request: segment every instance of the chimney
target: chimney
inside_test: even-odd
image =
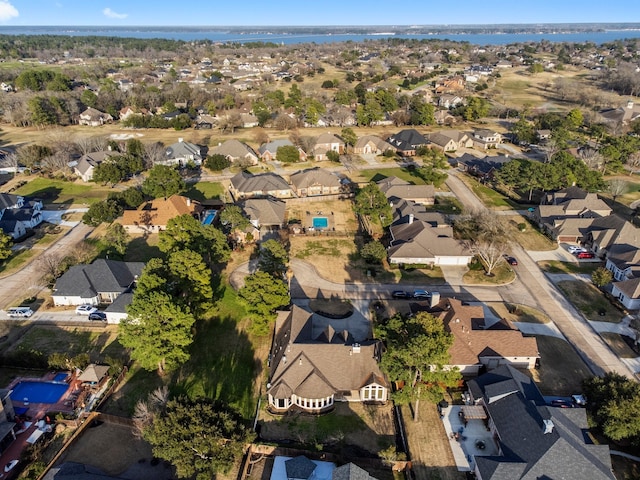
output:
[[[408,223],[411,224],[413,223],[414,219],[414,214],[409,214],[409,218]]]
[[[634,105],[634,102],[632,100],[628,100],[627,103],[627,109],[633,109]]]
[[[179,137],[178,140],[179,143],[182,143],[184,141],[182,137]]]
[[[432,293],[431,291],[430,303],[430,307],[435,307],[439,302],[440,304],[440,293],[435,291],[433,291]]]
[[[191,199],[187,197],[186,202],[187,206],[189,206],[190,208],[191,204]]]
[[[353,353],[360,353],[361,351],[361,347],[359,343],[354,343],[352,349]]]

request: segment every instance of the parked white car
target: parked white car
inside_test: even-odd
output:
[[[7,315],[12,318],[27,318],[31,317],[34,313],[30,307],[12,307],[7,310]]]
[[[587,251],[586,249],[580,246],[572,245],[571,245],[567,247],[567,251],[572,254],[574,254]]]
[[[95,307],[91,305],[81,305],[77,307],[75,311],[77,315],[85,315],[87,316],[99,310]]]

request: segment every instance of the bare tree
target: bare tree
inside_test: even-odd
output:
[[[495,215],[487,210],[479,210],[462,214],[455,222],[454,227],[458,236],[462,238],[464,242],[471,252],[480,259],[488,276],[492,275],[495,268],[505,261],[505,254],[507,253],[509,243],[506,228],[502,217]]]
[[[291,117],[285,113],[279,113],[273,121],[273,126],[276,130],[285,131],[284,132],[297,128],[297,120]]]
[[[615,202],[617,197],[624,194],[628,191],[628,187],[629,185],[627,181],[619,178],[615,178],[608,181],[607,190],[612,196],[613,201]]]
[[[261,145],[265,143],[269,142],[270,138],[267,132],[264,128],[260,127],[255,127],[254,129],[253,127],[254,140],[257,144]]]
[[[630,167],[630,172],[628,173],[633,174],[640,166],[640,150],[629,155],[628,159],[627,157],[626,165]]]
[[[0,166],[9,170],[15,175],[18,171],[18,154],[15,152],[10,152],[0,159]]]
[[[604,158],[601,153],[594,149],[590,148],[584,148],[579,151],[579,156],[590,169],[599,170],[599,171],[604,167],[605,163]]]
[[[152,142],[144,145],[144,158],[145,168],[150,169],[157,163],[163,161],[166,155],[166,151],[165,147],[162,143],[158,142]]]
[[[60,256],[53,253],[45,253],[37,259],[39,269],[43,272],[43,276],[47,282],[52,281],[56,279],[61,275],[62,271],[62,266],[63,260]]]

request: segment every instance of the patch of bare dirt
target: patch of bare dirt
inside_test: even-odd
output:
[[[464,473],[458,471],[456,465],[443,424],[438,413],[436,405],[424,402],[420,402],[419,422],[413,422],[411,410],[407,406],[403,407],[402,411],[412,464],[416,480],[430,480],[435,478],[443,480],[462,480],[466,478]]]

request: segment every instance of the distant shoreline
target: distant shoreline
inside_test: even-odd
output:
[[[600,44],[626,39],[640,39],[640,23],[583,23],[579,24],[535,24],[471,25],[353,26],[135,26],[0,26],[0,35],[22,35],[85,36],[106,36],[143,39],[160,39],[189,42],[206,41],[214,43],[243,43],[256,42],[284,44],[357,42],[390,39],[426,40],[447,40],[482,45],[500,45],[515,43],[549,41],[555,43],[569,42],[580,43],[589,42]]]

